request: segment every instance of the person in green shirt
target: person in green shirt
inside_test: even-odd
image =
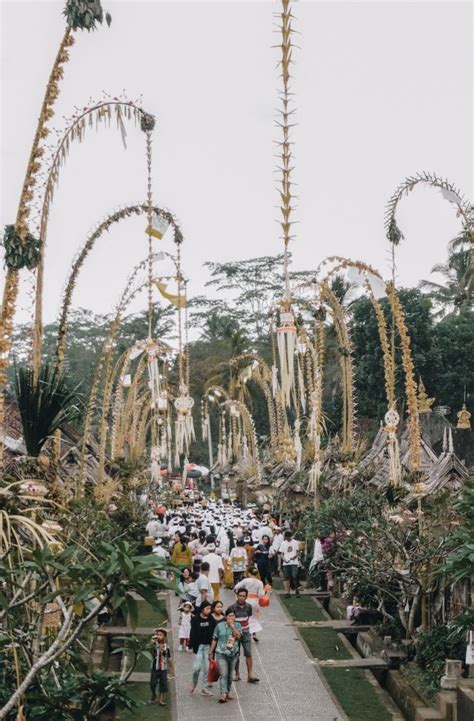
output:
[[[210,660],[215,655],[219,665],[220,678],[219,676],[221,697],[219,699],[219,703],[225,703],[233,698],[230,693],[235,668],[239,654],[239,642],[241,637],[242,629],[240,624],[236,622],[235,612],[228,610],[225,616],[225,621],[216,625],[213,634],[213,638],[209,653]]]

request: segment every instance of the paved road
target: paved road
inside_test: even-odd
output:
[[[260,679],[260,684],[247,684],[245,666],[241,664],[242,680],[234,684],[233,693],[236,699],[220,706],[217,700],[219,695],[218,682],[214,687],[214,698],[201,696],[198,688],[193,695],[189,694],[191,678],[192,657],[186,653],[177,653],[176,648],[177,630],[176,597],[171,596],[171,606],[173,613],[173,633],[175,641],[174,659],[177,671],[177,709],[178,721],[255,721],[261,719],[276,721],[345,721],[346,718],[336,706],[317,671],[311,664],[294,628],[288,625],[289,620],[274,593],[269,607],[263,610],[261,644],[253,644],[254,672]],[[225,591],[225,604],[230,603],[235,596],[229,591]]]

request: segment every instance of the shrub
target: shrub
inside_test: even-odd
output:
[[[464,660],[465,644],[464,639],[453,635],[451,629],[446,625],[438,625],[421,633],[417,645],[417,649],[416,662],[424,671],[430,686],[433,688],[439,688],[440,679],[444,672],[445,662],[445,658]]]

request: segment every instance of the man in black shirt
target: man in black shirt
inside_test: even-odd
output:
[[[207,687],[207,679],[209,667],[209,652],[215,625],[215,621],[211,614],[211,605],[208,601],[203,601],[198,611],[191,621],[190,646],[193,652],[193,678],[190,693],[193,693],[198,683],[201,670],[202,672],[202,687],[201,694],[208,696],[213,696]]]
[[[240,589],[237,594],[237,601],[227,609],[226,615],[230,610],[236,615],[236,621],[242,626],[242,633],[240,641],[240,645],[243,650],[247,668],[249,683],[258,683],[259,679],[254,676],[252,672],[253,667],[252,650],[252,639],[250,631],[250,617],[252,614],[252,607],[247,601],[247,597],[248,593],[246,589]],[[238,663],[236,670],[236,680],[240,680],[239,667]]]

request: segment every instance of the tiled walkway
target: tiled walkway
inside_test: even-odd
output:
[[[177,671],[177,721],[257,721],[261,719],[276,721],[346,721],[346,717],[337,707],[317,671],[310,661],[303,646],[274,593],[269,607],[263,610],[261,640],[259,644],[253,644],[254,672],[260,679],[260,684],[247,684],[245,666],[242,659],[241,667],[242,681],[234,683],[233,692],[235,699],[224,705],[218,704],[218,682],[215,686],[214,698],[201,696],[197,687],[195,694],[190,695],[192,657],[186,653],[176,653],[177,624],[176,597],[171,597],[175,646],[174,658]],[[225,591],[225,605],[230,604],[234,598],[233,592]]]

